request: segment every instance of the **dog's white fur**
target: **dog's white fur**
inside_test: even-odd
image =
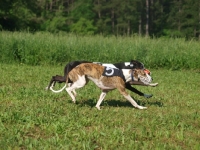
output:
[[[96,105],[96,108],[100,110],[100,106],[102,102],[106,95],[109,91],[117,88],[122,95],[135,107],[139,109],[145,109],[148,107],[144,107],[137,104],[132,98],[125,90],[125,82],[128,82],[132,80],[131,73],[131,69],[122,69],[122,71],[124,75],[126,81],[124,82],[122,78],[117,76],[109,77],[105,77],[100,75],[103,73],[104,68],[105,67],[97,64],[88,63],[84,63],[86,64],[81,64],[73,69],[68,75],[67,77],[67,81],[69,77],[73,82],[73,84],[69,85],[70,86],[66,88],[66,83],[65,86],[61,89],[57,91],[53,90],[53,83],[50,88],[53,92],[57,93],[62,91],[65,89],[71,97],[73,102],[76,103],[76,98],[75,100],[76,94],[75,89],[81,88],[87,84],[88,80],[88,79],[93,81],[101,90],[102,88],[102,92],[98,101]],[[135,69],[133,72],[133,77],[135,81],[139,80],[145,84],[150,84],[151,80],[152,82],[151,76],[150,76],[146,73],[140,69],[138,70],[144,74],[140,74],[136,71],[139,69]],[[74,94],[72,92],[73,90]]]

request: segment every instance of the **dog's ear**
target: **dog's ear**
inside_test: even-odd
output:
[[[139,72],[138,74],[138,69],[132,69],[132,76],[134,76],[136,80],[138,80],[138,76]],[[133,79],[132,78],[132,80],[133,80]]]
[[[130,66],[131,68],[135,68],[134,61],[135,60],[131,60],[130,62]]]
[[[134,64],[130,63],[130,67],[133,68],[134,66]]]
[[[137,60],[131,60],[130,62],[130,66],[138,69],[144,69],[144,64]],[[132,65],[134,66],[131,66]]]
[[[144,65],[145,64],[141,63],[141,69],[145,69]]]
[[[143,69],[135,69],[137,70],[137,74],[141,75],[142,76],[146,76],[146,71]]]

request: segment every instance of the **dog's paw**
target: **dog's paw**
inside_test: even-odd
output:
[[[150,98],[154,95],[150,94],[144,94],[143,96],[146,98]]]
[[[147,107],[139,106],[136,107],[139,109],[147,109]]]
[[[101,110],[100,107],[101,106],[94,106],[99,110]]]
[[[48,90],[48,86],[44,88],[46,89],[44,90]]]
[[[154,87],[158,85],[158,83],[152,83],[148,85]]]

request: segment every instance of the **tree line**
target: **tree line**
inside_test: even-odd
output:
[[[0,30],[18,31],[27,30],[32,32],[37,31],[41,31],[58,32],[62,31],[67,32],[73,32],[79,34],[91,34],[114,35],[124,35],[128,36],[133,34],[145,36],[152,36],[161,37],[159,36],[178,37],[195,38],[200,39],[200,0],[122,0],[51,0],[1,0],[0,11]]]

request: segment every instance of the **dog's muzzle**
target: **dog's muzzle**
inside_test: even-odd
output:
[[[152,81],[152,77],[148,74],[150,73],[145,72],[146,74],[146,76],[142,76],[140,75],[138,76],[139,80],[140,81],[147,85],[151,83]]]

